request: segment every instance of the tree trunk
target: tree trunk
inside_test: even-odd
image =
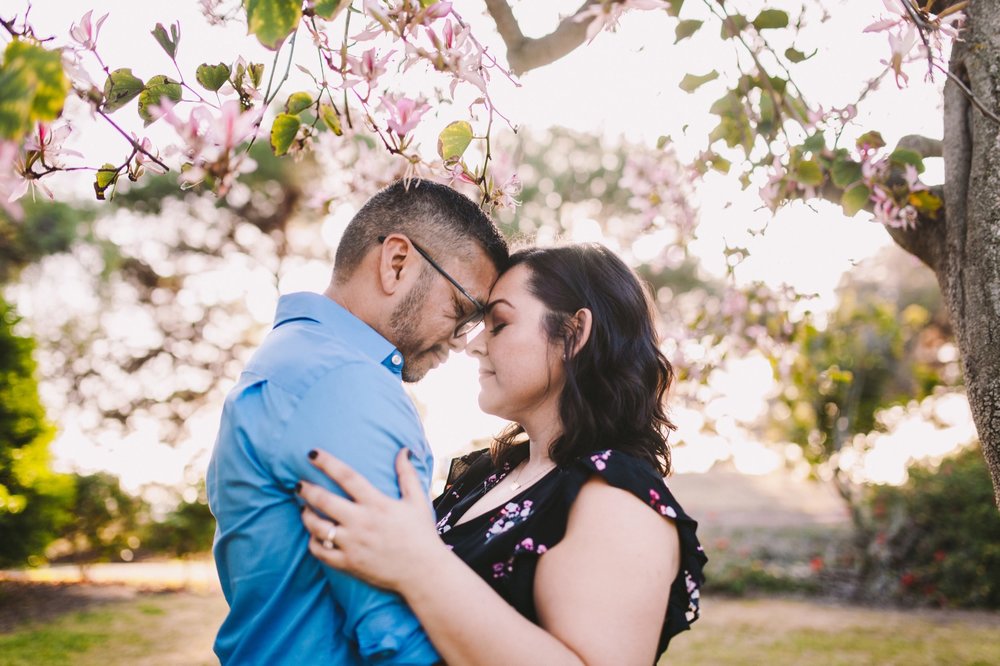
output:
[[[955,329],[961,354],[968,397],[986,461],[991,474],[998,508],[1000,504],[1000,126],[974,108],[956,83],[947,81],[944,103],[944,143],[946,216],[942,251],[934,268]],[[971,0],[963,42],[955,44],[950,65],[951,72],[966,84],[982,104],[995,112],[1000,111],[1000,0]]]

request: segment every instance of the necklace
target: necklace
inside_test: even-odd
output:
[[[540,473],[537,473],[524,482],[521,481],[521,477],[526,466],[526,465],[518,470],[518,473],[516,478],[512,480],[508,487],[512,491],[517,491],[525,485],[532,483],[540,478],[553,469],[555,465],[544,467]]]

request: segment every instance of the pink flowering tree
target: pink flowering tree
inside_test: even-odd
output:
[[[808,97],[796,82],[797,67],[819,56],[803,26],[855,8],[809,2],[796,12],[757,3],[704,0],[584,0],[548,34],[529,38],[518,22],[518,7],[509,0],[488,0],[472,5],[424,0],[200,0],[205,18],[214,23],[245,21],[249,35],[275,54],[271,63],[236,56],[232,63],[204,63],[187,73],[177,65],[178,48],[196,48],[182,41],[181,25],[156,26],[150,38],[164,51],[164,73],[142,80],[124,63],[105,63],[100,32],[109,17],[88,11],[62,36],[36,34],[30,16],[0,12],[0,36],[4,41],[0,78],[0,206],[15,216],[21,196],[53,196],[52,178],[61,171],[90,170],[98,199],[113,196],[121,179],[140,180],[146,172],[176,172],[180,187],[201,187],[225,197],[240,175],[255,168],[247,149],[259,141],[268,143],[275,155],[297,158],[336,137],[369,141],[397,160],[405,177],[430,176],[470,189],[487,209],[517,205],[521,184],[517,165],[496,154],[492,142],[499,129],[513,129],[517,123],[494,104],[493,86],[551,63],[619,28],[619,19],[631,12],[661,12],[673,16],[678,70],[688,70],[679,84],[684,91],[715,94],[706,111],[717,120],[692,167],[699,173],[721,172],[758,191],[765,206],[775,210],[793,200],[828,200],[840,205],[848,218],[867,210],[895,241],[934,270],[953,321],[964,365],[965,383],[985,455],[1000,496],[1000,202],[1000,0],[882,0],[865,32],[885,38],[884,58],[872,63],[870,80],[858,82],[858,95],[825,107]],[[876,126],[856,131],[869,93],[880,85],[903,88],[918,78],[942,83],[944,139],[909,136],[889,147]],[[74,126],[63,112],[68,97],[84,104],[94,118],[113,125],[127,149],[122,162],[95,164],[63,147]],[[683,53],[694,36],[714,35],[729,53],[737,76],[702,69]],[[487,49],[460,13],[486,9],[507,52]],[[657,173],[656,165],[635,164],[629,173],[638,204],[671,199],[646,182]],[[146,136],[126,130],[120,118],[129,113],[170,127],[177,139],[156,145]],[[312,66],[297,65],[313,83],[302,89],[284,90],[295,52],[313,51]],[[924,182],[925,159],[944,157],[944,182]],[[418,137],[429,118],[435,118],[436,151],[421,150]],[[725,307],[737,322],[749,299],[734,292]],[[407,82],[416,71],[426,83],[416,89]]]

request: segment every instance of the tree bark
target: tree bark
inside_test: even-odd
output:
[[[973,107],[957,84],[950,81],[945,86],[944,123],[945,199],[947,203],[947,215],[944,221],[944,243],[935,271],[951,316],[961,354],[967,392],[983,453],[992,478],[997,504],[1000,508],[1000,126]],[[987,108],[1000,111],[1000,0],[973,0],[969,6],[964,41],[955,44],[950,65],[951,72],[963,81]]]

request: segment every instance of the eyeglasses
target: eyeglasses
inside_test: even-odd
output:
[[[436,262],[430,256],[420,245],[410,239],[410,242],[416,251],[436,270],[446,279],[467,299],[474,305],[474,311],[459,321],[452,334],[456,338],[460,338],[471,332],[485,319],[485,307],[465,289]],[[377,236],[379,243],[383,243],[387,236]]]

